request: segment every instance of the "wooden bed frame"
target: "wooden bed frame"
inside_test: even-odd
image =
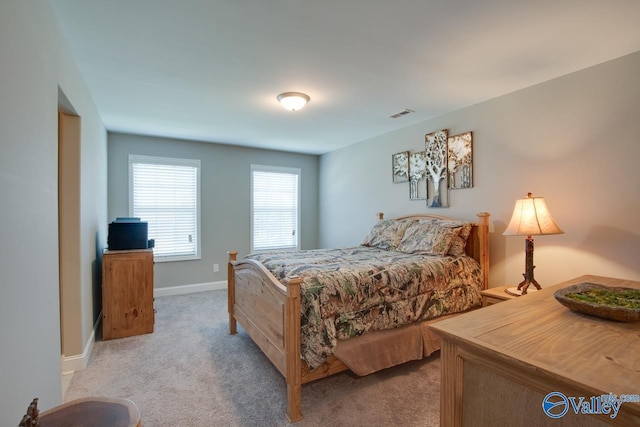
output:
[[[241,325],[284,377],[287,385],[287,406],[286,417],[291,423],[302,419],[301,402],[301,386],[306,383],[347,370],[347,366],[334,356],[327,359],[324,364],[311,371],[306,363],[301,358],[300,320],[301,316],[300,285],[302,280],[297,277],[291,277],[286,286],[279,282],[260,262],[253,260],[237,260],[237,251],[229,251],[228,276],[228,295],[229,333],[234,335],[237,331],[236,321]],[[477,214],[479,221],[474,226],[467,242],[466,253],[476,259],[480,264],[483,276],[483,289],[488,288],[489,266],[488,233],[489,213],[482,212]],[[402,216],[396,219],[453,219],[443,216],[424,214]],[[384,218],[381,212],[379,218]]]

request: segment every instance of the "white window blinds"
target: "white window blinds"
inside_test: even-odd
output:
[[[195,160],[129,155],[130,197],[130,215],[148,222],[149,238],[155,240],[154,254],[156,261],[170,261],[200,258],[200,160]]]
[[[252,186],[252,232],[251,251],[286,248],[299,248],[299,189],[300,169],[270,167],[266,166],[252,165],[251,170],[252,178],[251,182]]]

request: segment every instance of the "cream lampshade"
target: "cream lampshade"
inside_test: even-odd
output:
[[[555,223],[547,207],[543,197],[533,197],[531,193],[528,193],[527,197],[516,201],[511,219],[503,235],[522,235],[527,236],[525,249],[526,249],[524,280],[517,287],[509,288],[505,292],[514,295],[522,295],[526,294],[528,289],[532,283],[535,287],[534,291],[542,288],[535,279],[533,272],[533,249],[534,247],[532,235],[541,235],[560,234],[564,233]]]

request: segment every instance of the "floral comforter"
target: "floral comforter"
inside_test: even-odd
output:
[[[333,351],[338,342],[374,330],[391,329],[419,321],[466,310],[480,304],[481,273],[479,264],[472,257],[436,256],[417,255],[360,246],[351,248],[302,251],[279,251],[251,254],[245,258],[258,260],[282,283],[288,276],[297,275],[303,279],[301,287],[301,347],[302,357],[312,369],[322,364]]]

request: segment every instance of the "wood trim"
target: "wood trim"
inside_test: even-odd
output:
[[[301,333],[300,316],[301,312],[300,299],[300,286],[302,279],[296,276],[288,279],[287,288],[287,299],[285,303],[285,329],[284,340],[286,363],[286,372],[285,377],[287,385],[287,408],[286,417],[288,421],[293,423],[303,418],[301,410],[301,397],[302,373],[301,366],[302,362],[301,355]]]
[[[441,351],[440,355],[441,365],[441,378],[440,411],[441,414],[447,414],[447,417],[440,416],[440,427],[448,427],[459,426],[461,423],[461,414],[458,414],[457,408],[461,408],[459,402],[461,399],[462,388],[459,383],[462,381],[462,366],[458,366],[457,346],[453,343],[444,339],[441,344]]]
[[[333,355],[331,355],[326,359],[324,363],[312,371],[304,361],[302,363],[302,383],[305,384],[320,379],[345,371],[349,369],[345,364]]]
[[[476,231],[472,233],[473,237],[477,236],[478,242],[478,248],[474,250],[472,255],[480,264],[483,276],[483,289],[489,289],[489,271],[490,267],[489,262],[489,220],[490,214],[487,212],[481,212],[477,214],[479,220]]]

